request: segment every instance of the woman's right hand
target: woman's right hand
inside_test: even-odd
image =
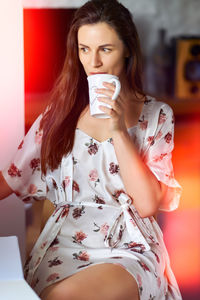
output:
[[[14,192],[12,190],[9,186],[5,180],[3,176],[1,170],[0,173],[0,200],[2,200],[7,197]]]

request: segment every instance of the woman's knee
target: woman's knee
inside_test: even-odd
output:
[[[63,283],[61,283],[57,285],[49,291],[46,295],[42,296],[41,297],[42,300],[57,300],[55,299],[64,300],[77,300],[77,286],[75,286],[72,284],[67,284],[67,282]]]

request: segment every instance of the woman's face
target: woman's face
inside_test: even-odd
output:
[[[119,77],[122,75],[125,69],[125,57],[127,57],[127,51],[123,43],[119,38],[115,30],[105,22],[100,22],[95,24],[90,24],[81,26],[78,31],[78,38],[79,58],[87,75],[87,76],[98,73],[106,73],[115,75]]]

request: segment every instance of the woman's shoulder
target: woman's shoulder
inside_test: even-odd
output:
[[[150,96],[146,96],[145,102],[144,103],[143,110],[138,123],[138,125],[139,133],[140,135],[142,130],[144,136],[145,132],[147,135],[151,135],[153,136],[156,131],[160,129],[160,127],[167,123],[172,122],[173,124],[174,118],[173,111],[171,107],[166,103],[162,101],[157,100],[155,97]]]
[[[159,100],[154,97],[147,95],[144,104],[145,111],[149,114],[151,114],[155,115],[157,113],[159,114],[161,112],[169,114],[173,114],[173,111],[171,107],[165,102]]]

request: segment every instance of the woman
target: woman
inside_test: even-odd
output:
[[[1,199],[14,191],[24,201],[47,198],[55,204],[55,210],[38,239],[25,268],[27,280],[43,300],[61,299],[107,299],[111,300],[128,299],[182,299],[175,279],[170,267],[169,260],[158,224],[153,217],[159,209],[172,210],[178,206],[180,187],[173,177],[173,170],[171,162],[171,152],[173,148],[173,116],[171,108],[165,104],[145,95],[142,90],[141,73],[141,55],[137,32],[129,11],[115,0],[96,0],[88,2],[76,12],[68,37],[67,46],[67,53],[63,69],[54,89],[51,102],[45,113],[37,119],[21,144],[15,157],[7,169],[3,170],[1,177]],[[108,115],[109,119],[98,119],[91,116],[88,106],[88,97],[87,76],[95,73],[109,73],[119,77],[122,88],[119,96],[115,101],[111,100],[115,87],[109,83],[104,83],[104,89],[97,90],[101,110]],[[103,106],[104,103],[110,104],[111,108]]]

